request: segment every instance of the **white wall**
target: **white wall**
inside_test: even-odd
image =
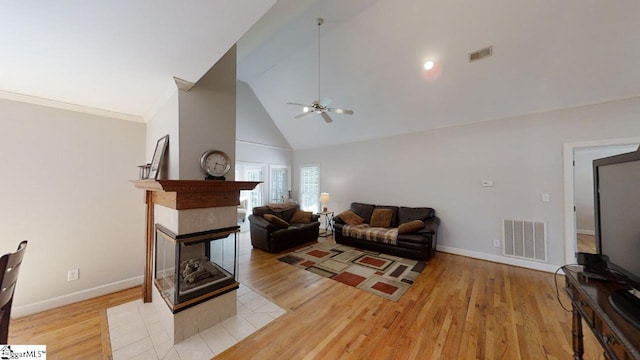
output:
[[[141,192],[127,181],[138,178],[137,165],[143,164],[145,156],[145,124],[138,123],[18,102],[0,100],[0,153],[2,157],[2,176],[0,180],[0,227],[3,232],[0,242],[0,254],[14,251],[20,241],[27,239],[29,243],[17,285],[13,313],[16,317],[141,284],[144,265],[144,204]],[[80,270],[80,280],[67,282],[67,271],[76,268]]]
[[[267,201],[269,185],[269,165],[283,165],[291,167],[293,163],[293,153],[289,144],[266,111],[248,84],[238,81],[237,86],[236,136],[236,161],[265,164],[265,175],[263,200]]]
[[[576,227],[578,233],[595,235],[594,198],[592,162],[593,164],[593,160],[637,150],[637,146],[611,146],[581,149],[577,149],[574,154],[575,165],[574,168],[574,180],[575,184],[574,188],[576,212]]]
[[[268,145],[286,149],[291,149],[290,145],[280,131],[260,102],[248,83],[237,81],[237,116],[236,129],[237,139],[248,143]]]
[[[439,236],[439,245],[465,254],[497,260],[503,259],[500,248],[493,248],[493,239],[501,239],[501,218],[508,217],[546,222],[548,227],[548,263],[560,266],[564,261],[563,213],[563,143],[603,139],[621,138],[640,133],[640,98],[625,100],[480,123],[324,148],[295,151],[293,176],[299,180],[299,165],[318,162],[321,166],[321,189],[331,193],[331,207],[338,212],[345,209],[354,201],[411,206],[429,206],[435,208],[442,221]],[[494,187],[481,187],[482,180],[494,180]],[[550,194],[551,202],[541,202],[542,193]],[[294,180],[295,189],[297,193],[299,181]]]
[[[169,145],[159,179],[186,180],[201,180],[205,177],[200,168],[199,161],[202,154],[209,149],[224,150],[232,159],[232,168],[226,176],[227,180],[234,180],[233,162],[235,157],[236,107],[236,49],[235,45],[188,91],[179,91],[174,83],[170,84],[169,95],[166,101],[160,105],[157,112],[148,120],[147,135],[147,162],[151,162],[157,140],[163,136],[169,134]]]
[[[257,145],[236,141],[236,151],[237,161],[260,163],[266,164],[287,165],[291,166],[293,162],[293,154],[292,150],[288,149]]]
[[[201,172],[199,160],[202,154],[207,150],[212,149],[221,150],[227,153],[231,159],[231,169],[226,176],[226,180],[234,180],[235,176],[234,168],[235,156],[236,122],[236,46],[234,45],[195,85],[192,89],[186,92],[179,91],[179,128],[180,146],[179,150],[180,166],[180,180],[202,180],[206,176]]]
[[[171,86],[170,93],[171,94],[164,104],[162,104],[158,110],[147,122],[146,147],[146,162],[151,163],[158,139],[169,134],[169,142],[158,177],[158,179],[179,179],[179,130],[178,126],[179,112],[179,92],[174,82],[168,86]]]

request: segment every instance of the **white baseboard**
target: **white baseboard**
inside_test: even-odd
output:
[[[515,266],[536,270],[552,273],[554,273],[560,266],[532,261],[528,261],[523,259],[513,258],[479,252],[457,248],[438,245],[436,250],[439,251],[483,260]]]
[[[84,290],[30,304],[12,307],[11,317],[16,318],[33,314],[58,307],[100,296],[123,290],[143,284],[143,275]]]
[[[576,230],[577,234],[579,234],[590,235],[595,236],[595,231],[593,230],[578,229]]]

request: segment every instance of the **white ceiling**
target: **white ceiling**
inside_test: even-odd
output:
[[[640,1],[634,0],[446,0],[280,0],[238,43],[238,77],[249,84],[292,147],[296,149],[343,143],[580,105],[640,95]],[[276,0],[116,0],[87,2],[19,0],[0,1],[0,93],[17,93],[148,118],[163,101],[174,75],[194,83],[255,23]],[[331,106],[354,109],[355,115],[333,115],[334,122],[328,125],[315,113],[298,120],[292,118],[301,111],[286,102],[310,102],[317,99],[317,29],[315,17],[326,18],[322,30],[322,95],[335,99]],[[469,64],[467,53],[493,44],[494,56]],[[439,61],[435,74],[425,73],[420,66],[428,57]]]
[[[274,4],[276,0],[126,0],[80,1],[55,0],[2,0],[0,4],[0,92],[15,93],[142,117],[149,117],[165,99],[168,89],[174,88],[173,75],[194,83]]]
[[[278,2],[259,24],[262,42],[256,46],[253,31],[239,42],[238,78],[248,83],[293,148],[298,149],[349,142],[575,106],[640,95],[640,2],[629,0],[604,1],[596,0],[478,0],[401,0],[326,1],[308,2],[295,10],[295,17],[287,19]],[[319,15],[327,20],[321,30],[322,95],[334,99],[332,106],[354,109],[355,115],[332,115],[334,122],[327,125],[319,115],[312,114],[299,119],[292,118],[302,111],[286,102],[308,103],[317,99],[317,28],[315,20]],[[468,53],[493,44],[493,57],[469,64]],[[426,73],[420,66],[427,58],[437,59],[439,68],[433,74]],[[277,21],[282,28],[274,32],[269,25]],[[243,47],[246,38],[252,46]]]

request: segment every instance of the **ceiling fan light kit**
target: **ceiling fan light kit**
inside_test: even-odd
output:
[[[320,114],[327,124],[333,122],[333,121],[327,112],[332,112],[338,114],[352,115],[354,112],[351,110],[339,108],[329,108],[328,106],[333,100],[325,96],[321,98],[320,85],[320,26],[324,23],[324,18],[317,18],[316,22],[318,26],[318,99],[311,104],[291,103],[292,102],[286,104],[297,106],[302,106],[302,113],[294,116],[294,120],[309,114],[314,113]]]

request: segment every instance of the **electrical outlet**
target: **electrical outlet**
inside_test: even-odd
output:
[[[500,240],[498,239],[494,239],[493,242],[494,247],[495,247],[499,248],[500,246]]]
[[[73,270],[69,270],[67,276],[67,281],[73,281],[78,280],[79,276],[79,269],[71,269]]]

